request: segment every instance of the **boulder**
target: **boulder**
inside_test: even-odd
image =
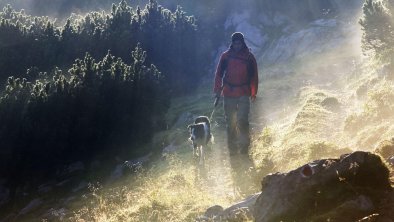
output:
[[[260,193],[259,193],[252,195],[241,201],[225,209],[222,207],[218,205],[213,206],[207,209],[203,217],[198,218],[197,221],[242,221],[249,220],[253,217],[253,213],[252,215],[254,205]]]
[[[264,178],[262,182],[262,192],[257,199],[255,204],[253,214],[256,222],[282,221],[353,221],[364,217],[371,214],[375,208],[379,199],[392,189],[390,185],[389,176],[389,171],[379,156],[368,152],[357,151],[353,153],[343,155],[338,159],[326,159],[314,161],[287,173],[278,173],[269,175]]]
[[[208,218],[212,218],[217,217],[217,216],[222,214],[224,210],[224,208],[223,207],[219,205],[214,205],[216,206],[213,206],[207,209],[205,213],[204,212],[204,217]]]

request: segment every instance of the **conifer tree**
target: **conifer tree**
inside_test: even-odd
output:
[[[363,15],[359,22],[362,27],[363,32],[362,41],[362,48],[364,53],[373,57],[384,60],[389,59],[393,55],[394,51],[394,6],[393,8],[394,2],[393,0],[384,0],[380,1],[372,0],[366,0],[363,6]]]

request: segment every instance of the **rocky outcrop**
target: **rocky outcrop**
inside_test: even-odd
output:
[[[300,59],[320,53],[326,52],[335,49],[339,49],[354,44],[354,39],[346,37],[359,35],[359,27],[357,23],[359,16],[354,16],[361,12],[363,1],[359,0],[340,1],[336,0],[301,0],[296,2],[291,0],[280,0],[276,1],[259,1],[253,4],[248,3],[238,11],[228,16],[225,25],[225,29],[230,31],[239,31],[244,33],[247,44],[260,62],[268,65],[288,62],[294,59]]]
[[[389,179],[389,171],[379,156],[371,153],[358,151],[351,154],[344,155],[337,159],[326,159],[314,161],[287,173],[278,173],[266,176],[262,182],[262,192],[256,201],[253,214],[256,222],[287,221],[355,221],[374,213],[381,198],[392,192]]]

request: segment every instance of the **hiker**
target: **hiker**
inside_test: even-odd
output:
[[[219,98],[222,94],[224,98],[224,109],[227,128],[227,142],[230,155],[234,155],[239,152],[242,154],[247,154],[249,149],[250,142],[249,129],[249,119],[250,103],[255,101],[258,88],[258,72],[256,60],[245,43],[243,34],[239,32],[234,32],[231,37],[231,43],[229,49],[222,54],[216,69],[214,84],[214,91],[216,98]]]

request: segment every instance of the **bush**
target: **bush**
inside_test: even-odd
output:
[[[102,151],[110,149],[137,155],[149,151],[137,149],[139,145],[148,141],[154,132],[164,127],[165,123],[161,122],[168,107],[169,97],[162,85],[162,76],[155,66],[145,66],[146,53],[138,45],[132,53],[132,61],[130,65],[125,64],[120,58],[116,58],[109,53],[98,63],[87,53],[83,60],[77,59],[66,74],[57,68],[53,73],[39,73],[37,79],[33,82],[23,79],[8,77],[6,89],[0,100],[0,146],[6,155],[1,155],[0,160],[2,164],[1,173],[23,178],[23,173],[29,172],[44,173],[51,173],[64,164],[78,160],[89,160],[96,154]],[[13,174],[17,170],[18,174]]]
[[[91,12],[84,16],[73,15],[69,17],[63,27],[56,27],[54,22],[45,17],[37,17],[26,15],[23,10],[17,12],[10,6],[5,7],[0,14],[0,40],[2,47],[0,54],[0,69],[3,73],[0,77],[0,82],[4,82],[8,76],[25,77],[23,73],[28,68],[35,66],[44,71],[51,71],[55,66],[66,67],[72,63],[75,58],[83,57],[86,51],[94,58],[101,58],[109,49],[113,55],[122,58],[125,62],[130,62],[129,53],[139,42],[148,54],[146,62],[156,64],[165,77],[165,82],[174,93],[189,91],[196,86],[196,82],[207,71],[211,61],[205,59],[210,57],[211,49],[200,50],[199,47],[205,39],[197,38],[197,28],[194,17],[188,15],[179,7],[173,12],[158,5],[156,1],[152,0],[142,9],[138,7],[134,10],[123,0],[117,5],[113,4],[110,13],[100,12]]]

